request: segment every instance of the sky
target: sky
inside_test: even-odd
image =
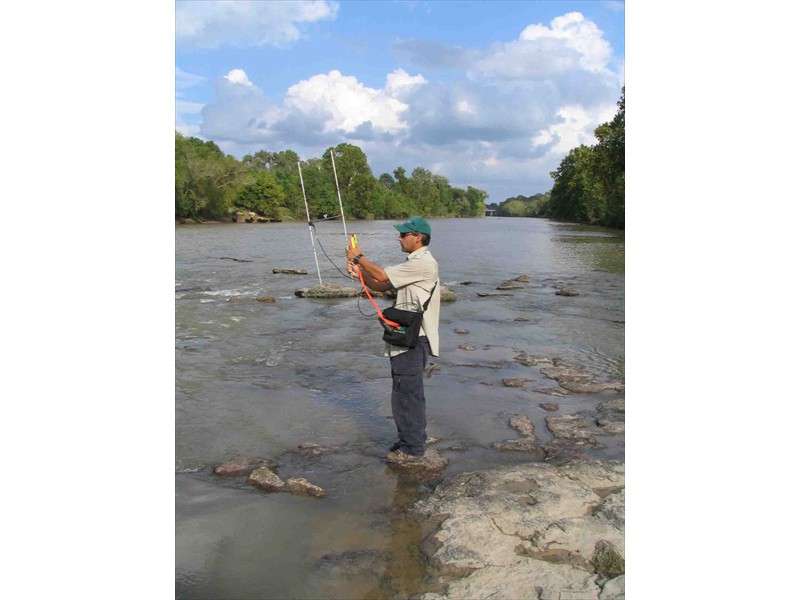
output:
[[[333,1],[323,0],[239,2],[177,1],[175,5],[175,128],[179,133],[212,141],[237,159],[260,150],[294,150],[304,159],[321,156],[328,147],[348,142],[363,149],[375,177],[402,167],[410,174],[418,166],[446,177],[453,187],[486,189],[489,203],[549,191],[553,182],[550,175],[570,148],[597,143],[592,131],[614,116],[624,83],[625,49],[625,7],[623,2],[569,2]]]

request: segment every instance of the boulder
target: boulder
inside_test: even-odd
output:
[[[440,286],[440,302],[444,303],[455,302],[457,299],[456,293],[451,290],[445,286]]]

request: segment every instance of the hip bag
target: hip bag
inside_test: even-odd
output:
[[[429,298],[425,303],[421,312],[409,311],[399,309],[394,305],[384,310],[383,315],[386,319],[397,323],[399,327],[394,327],[389,325],[382,320],[379,320],[384,329],[383,340],[392,345],[409,348],[413,348],[417,346],[423,316],[432,298],[433,292],[438,284],[438,280],[431,290]]]

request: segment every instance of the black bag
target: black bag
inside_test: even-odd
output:
[[[418,342],[419,334],[421,327],[423,315],[429,304],[438,281],[432,288],[430,296],[423,306],[422,312],[406,311],[393,306],[383,310],[383,316],[388,320],[393,321],[400,325],[400,329],[395,328],[380,320],[380,322],[384,329],[383,340],[392,345],[410,348],[415,348]]]

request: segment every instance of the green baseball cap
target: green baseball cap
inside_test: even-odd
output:
[[[431,234],[431,228],[428,222],[423,218],[419,216],[413,216],[405,222],[401,224],[395,224],[394,227],[401,233],[417,232],[429,235]]]

